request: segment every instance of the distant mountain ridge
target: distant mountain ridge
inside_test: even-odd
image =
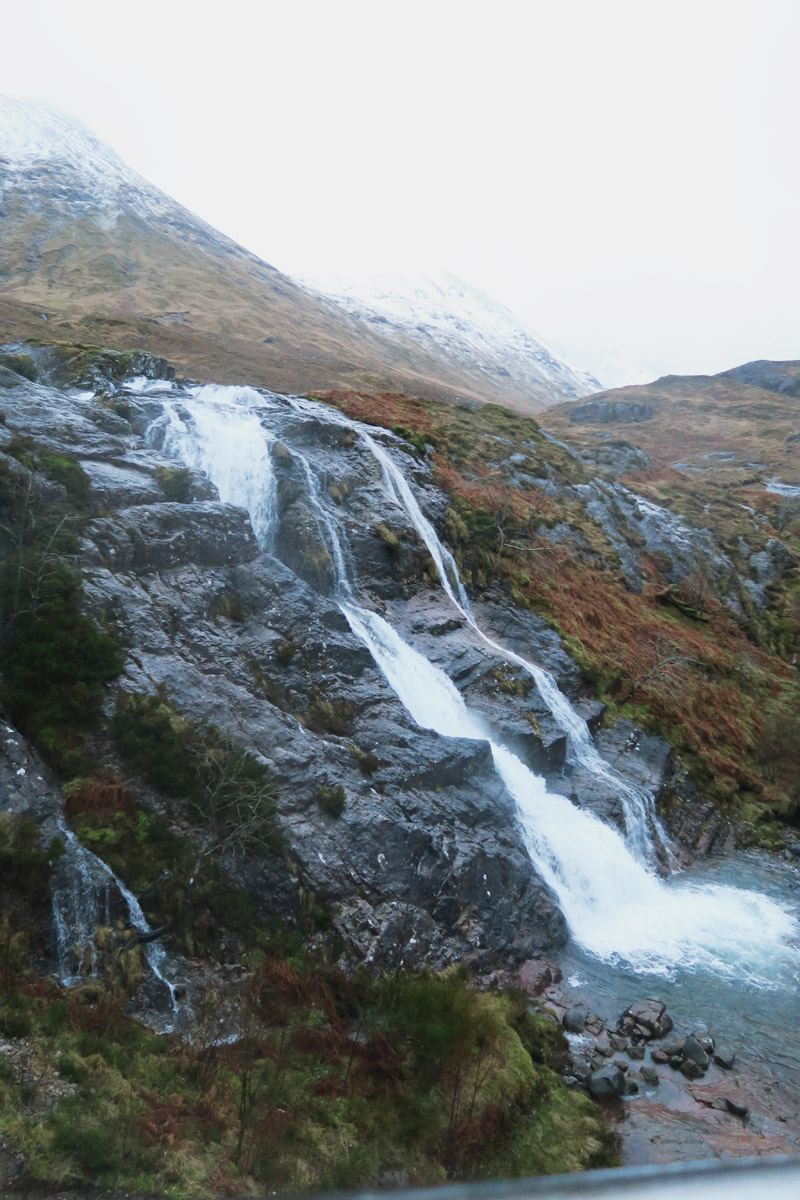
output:
[[[800,362],[758,360],[709,376],[665,376],[647,384],[624,387],[598,393],[585,402],[567,402],[552,407],[539,416],[542,425],[557,437],[566,440],[595,462],[599,455],[629,443],[648,457],[648,480],[680,475],[697,486],[702,482],[746,491],[739,498],[751,502],[750,489],[762,489],[776,480],[793,489],[800,489],[800,457],[797,448],[800,431]],[[632,458],[623,474],[641,469]]]
[[[524,355],[507,334],[515,318],[505,316],[506,338],[493,346],[484,329],[462,339],[421,338],[414,324],[432,324],[429,306],[391,331],[353,311],[351,306],[296,282],[211,227],[126,166],[116,153],[81,125],[46,108],[0,97],[0,341],[34,337],[147,350],[170,359],[179,371],[200,378],[257,384],[292,393],[337,388],[367,391],[399,390],[429,398],[503,403],[527,413],[582,394],[577,374],[533,339],[527,375],[518,365]],[[589,379],[586,392],[600,386]],[[507,352],[513,365],[500,361]]]
[[[536,396],[553,397],[544,403],[557,403],[565,398],[577,399],[604,389],[595,377],[566,363],[505,306],[451,274],[440,279],[388,279],[364,286],[352,285],[329,289],[325,292],[363,323],[378,328],[385,337],[413,341],[428,352],[440,352],[470,374],[478,386],[488,379],[493,384]]]

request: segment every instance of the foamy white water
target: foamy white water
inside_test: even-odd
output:
[[[148,430],[148,441],[159,442],[164,453],[178,457],[187,465],[203,472],[212,479],[222,501],[247,508],[258,543],[264,549],[270,548],[274,532],[273,525],[277,507],[275,479],[271,459],[271,450],[275,438],[262,422],[258,411],[267,407],[268,402],[253,389],[245,387],[230,388],[208,385],[181,399],[180,407],[170,407]]]
[[[80,977],[69,970],[70,955],[73,947],[91,945],[95,931],[101,924],[110,925],[110,889],[117,891],[126,903],[130,924],[141,933],[146,934],[151,931],[137,898],[116,875],[110,866],[83,846],[66,823],[62,815],[58,817],[58,826],[74,859],[75,869],[72,874],[70,888],[54,892],[53,906],[58,946],[59,967],[62,983],[66,985],[80,981]],[[159,940],[144,943],[144,953],[153,973],[168,990],[173,1011],[177,1011],[179,1006],[176,998],[174,985],[165,977],[166,953]],[[104,886],[98,886],[98,876]]]
[[[628,783],[603,760],[596,749],[587,725],[560,690],[550,673],[495,641],[480,628],[474,616],[453,556],[443,547],[433,527],[425,517],[404,475],[386,450],[377,444],[369,434],[362,433],[363,440],[381,466],[385,488],[390,498],[404,509],[434,561],[443,588],[451,601],[485,645],[522,669],[531,676],[556,721],[568,736],[569,756],[618,793],[622,803],[629,844],[634,854],[644,863],[650,860],[654,851],[654,836],[660,848],[668,851],[668,841],[655,812],[654,798],[647,792]]]
[[[368,647],[379,669],[418,725],[447,736],[490,740],[495,767],[514,799],[527,850],[538,872],[555,892],[573,937],[598,958],[625,960],[640,972],[670,974],[677,965],[687,968],[703,967],[733,978],[747,976],[753,982],[775,982],[792,962],[791,939],[799,934],[794,919],[770,899],[757,893],[719,886],[694,887],[666,884],[633,856],[618,831],[560,795],[547,792],[545,783],[506,747],[491,740],[481,718],[471,712],[448,676],[403,641],[383,617],[345,602],[341,606],[352,629]]]

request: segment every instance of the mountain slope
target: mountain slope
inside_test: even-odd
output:
[[[365,287],[340,287],[329,294],[365,325],[379,328],[383,336],[400,345],[409,339],[429,353],[440,353],[470,375],[477,388],[488,386],[507,391],[509,400],[522,395],[534,410],[565,398],[576,399],[603,389],[596,378],[565,363],[503,305],[450,274],[438,282],[430,279],[384,281]]]
[[[170,358],[181,371],[200,377],[266,385],[280,390],[301,392],[334,386],[379,389],[401,388],[422,396],[505,402],[523,410],[542,407],[542,398],[517,394],[504,380],[478,374],[432,344],[423,347],[405,336],[384,337],[328,299],[296,283],[193,215],[125,166],[115,153],[76,123],[47,110],[0,98],[0,339],[40,337],[121,348],[145,348]]]

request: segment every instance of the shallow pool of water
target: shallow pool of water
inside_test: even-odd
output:
[[[776,968],[769,986],[747,983],[745,969],[739,978],[725,978],[701,969],[686,971],[676,967],[669,977],[636,973],[623,963],[600,962],[572,942],[560,957],[565,983],[607,1020],[619,1014],[634,999],[648,995],[663,999],[681,1034],[696,1028],[709,1030],[720,1042],[734,1046],[741,1062],[761,1063],[778,1072],[800,1097],[800,945],[791,946]],[[763,853],[747,853],[701,864],[675,877],[671,886],[710,883],[743,888],[771,896],[800,918],[800,868]],[[753,946],[753,960],[758,961],[761,947]]]

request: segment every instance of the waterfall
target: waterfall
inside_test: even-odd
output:
[[[60,978],[64,986],[82,982],[82,975],[74,970],[72,961],[75,948],[91,947],[95,931],[99,926],[111,924],[111,896],[115,892],[121,895],[127,907],[130,924],[141,933],[149,933],[150,929],[138,900],[105,862],[84,847],[67,824],[62,814],[58,817],[58,828],[66,843],[67,853],[72,859],[68,886],[54,889],[53,907]],[[166,953],[159,941],[144,943],[145,957],[154,975],[168,991],[173,1011],[178,1009],[174,986],[164,975]]]
[[[401,470],[364,427],[341,414],[300,398],[258,397],[248,408],[223,388],[203,391],[216,410],[193,420],[200,393],[192,405],[176,400],[192,418],[192,424],[176,420],[171,406],[162,420],[170,431],[163,444],[173,454],[203,468],[227,500],[235,489],[229,448],[240,446],[249,483],[240,493],[251,513],[262,513],[274,500],[274,483],[264,454],[261,487],[251,485],[252,443],[269,444],[268,426],[278,425],[289,443],[292,412],[354,430],[381,468],[387,499],[403,508],[433,557],[445,593],[484,644],[530,673],[559,724],[568,733],[573,759],[618,789],[625,805],[627,839],[589,812],[546,790],[546,784],[504,745],[495,742],[482,717],[471,711],[451,680],[398,634],[383,618],[357,603],[347,567],[346,535],[340,519],[331,511],[310,460],[290,446],[306,480],[308,500],[334,565],[339,604],[354,634],[365,644],[382,674],[417,724],[446,736],[489,741],[496,770],[515,802],[520,829],[533,865],[557,896],[573,937],[599,959],[624,961],[638,971],[669,974],[677,967],[699,967],[768,987],[793,958],[787,942],[799,935],[795,920],[778,904],[758,893],[717,885],[695,885],[680,876],[662,882],[651,868],[652,832],[661,837],[651,797],[623,780],[598,754],[587,728],[548,672],[495,642],[477,624],[452,555],[441,544]],[[265,524],[271,529],[276,518],[273,512]]]
[[[448,677],[404,641],[383,618],[350,602],[340,604],[352,629],[368,647],[381,672],[418,725],[449,737],[479,738],[490,742],[495,768],[514,799],[526,846],[538,872],[554,891],[574,938],[600,959],[625,961],[640,973],[667,974],[678,964],[684,968],[706,968],[717,974],[764,984],[791,961],[791,952],[781,946],[797,931],[792,917],[764,895],[723,886],[666,885],[631,853],[618,831],[560,795],[547,792],[545,783],[505,746],[495,743],[481,718],[472,712]]]
[[[276,439],[262,424],[252,404],[265,407],[270,403],[249,387],[230,388],[208,385],[183,398],[179,408],[170,407],[149,427],[147,439],[150,444],[157,444],[165,454],[177,456],[187,465],[212,477],[222,501],[246,508],[249,512],[254,533],[262,549],[270,549],[274,538],[274,523],[277,510],[276,482],[271,461],[271,449]]]
[[[667,838],[656,815],[654,798],[651,794],[628,783],[603,760],[593,742],[587,725],[560,690],[550,673],[495,641],[480,628],[474,616],[453,556],[443,547],[433,527],[425,517],[406,479],[387,451],[364,432],[363,441],[382,468],[384,484],[389,498],[402,507],[426,546],[435,564],[443,588],[451,601],[485,645],[522,669],[533,678],[539,692],[557,723],[568,736],[568,757],[617,791],[622,802],[629,844],[642,863],[652,860],[654,849],[652,833],[656,836],[660,848],[666,850],[668,846]]]

